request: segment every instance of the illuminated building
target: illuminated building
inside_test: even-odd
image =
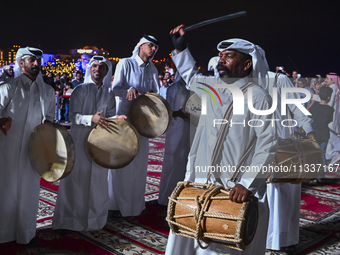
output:
[[[0,49],[0,66],[4,66],[7,65],[7,61],[5,61],[4,56],[5,53],[4,50]]]
[[[12,48],[8,50],[8,64],[9,64],[13,63],[14,65],[16,58],[16,54],[17,50],[21,47],[17,45],[13,45],[13,47]]]

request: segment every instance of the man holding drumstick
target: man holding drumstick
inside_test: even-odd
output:
[[[144,35],[137,44],[134,49],[130,58],[125,58],[119,61],[117,65],[112,86],[114,93],[119,96],[119,103],[117,109],[117,115],[123,114],[128,116],[131,105],[133,101],[138,95],[145,94],[151,91],[158,94],[159,90],[158,71],[152,61],[158,49],[158,42],[155,37],[148,35]],[[148,138],[139,135],[139,148],[138,153],[132,162],[127,166],[121,169],[113,170],[109,170],[109,188],[111,216],[115,217],[126,216],[136,216],[142,213],[145,208],[145,201],[144,196],[145,192],[149,147]]]
[[[38,209],[40,185],[40,177],[31,164],[29,157],[29,138],[34,128],[38,125],[47,121],[53,121],[55,108],[54,100],[55,100],[53,88],[44,83],[41,73],[41,57],[43,52],[40,49],[29,47],[19,49],[16,55],[15,74],[15,79],[9,84],[2,84],[0,87],[0,122],[2,130],[0,133],[0,192],[2,195],[0,197],[0,243],[15,241],[21,244],[37,245],[39,240],[35,237],[36,229],[36,217]]]
[[[96,125],[98,125],[103,128],[109,128],[108,117],[113,117],[116,113],[116,107],[115,96],[111,89],[112,65],[107,59],[101,56],[93,56],[87,67],[83,84],[79,85],[73,90],[70,100],[70,120],[72,121],[71,132],[75,147],[76,155],[76,159],[72,173],[66,178],[61,180],[59,188],[52,229],[65,229],[77,231],[84,231],[95,230],[103,228],[107,220],[109,196],[108,195],[108,185],[107,180],[108,170],[98,165],[90,158],[85,145],[89,134]],[[119,116],[117,118],[127,118],[124,116]]]
[[[176,50],[172,51],[173,60],[179,72],[189,88],[201,97],[205,93],[198,89],[203,82],[216,90],[221,99],[221,106],[216,106],[211,98],[207,96],[207,115],[201,115],[189,156],[185,180],[203,183],[208,179],[210,183],[226,185],[233,172],[215,172],[210,176],[204,171],[197,171],[197,166],[210,167],[216,147],[218,156],[216,160],[217,164],[223,166],[237,166],[252,140],[256,142],[245,162],[245,166],[256,167],[270,164],[274,158],[277,149],[276,128],[271,126],[266,119],[270,119],[273,115],[257,115],[249,111],[248,104],[244,102],[244,114],[237,115],[233,114],[231,120],[234,124],[230,126],[222,142],[217,140],[218,134],[223,125],[213,125],[215,119],[222,119],[230,103],[234,100],[234,109],[241,106],[235,105],[236,96],[231,94],[228,88],[232,85],[241,88],[252,84],[250,73],[258,69],[266,70],[265,66],[260,63],[262,59],[257,47],[252,43],[239,39],[225,40],[219,43],[217,47],[221,54],[217,68],[219,73],[219,77],[206,77],[199,74],[193,58],[187,47],[184,25],[181,25],[170,31]],[[239,176],[234,185],[230,182],[232,189],[229,196],[231,201],[238,202],[244,202],[252,195],[259,197],[259,215],[257,229],[253,240],[243,253],[217,244],[212,244],[206,249],[201,249],[195,240],[175,235],[170,231],[167,247],[166,254],[246,254],[264,254],[266,247],[266,237],[269,213],[266,197],[266,180],[257,171]],[[265,90],[255,84],[252,88],[252,103],[254,108],[258,110],[266,110],[270,109],[272,102],[271,98]],[[254,119],[263,122],[263,125],[248,125],[249,121]],[[218,142],[221,142],[222,146],[215,147]],[[246,90],[245,99],[250,94]]]

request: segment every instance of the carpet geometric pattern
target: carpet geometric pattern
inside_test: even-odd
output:
[[[29,254],[60,255],[88,255],[97,254],[104,255],[113,254],[144,255],[164,254],[166,246],[169,228],[165,220],[166,214],[166,208],[157,204],[164,151],[165,136],[149,140],[149,160],[147,182],[145,193],[146,205],[148,213],[135,217],[116,218],[116,219],[109,218],[103,230],[82,232],[68,231],[61,232],[51,230],[54,208],[56,201],[59,182],[51,183],[41,180],[39,208],[37,216],[37,236],[40,244],[36,247],[28,247],[12,242],[0,245],[0,254],[8,255],[12,254],[23,255]],[[301,198],[300,241],[295,252],[289,254],[340,254],[340,184],[334,183],[319,185],[303,185]],[[287,254],[283,252],[272,252],[267,251],[266,254]]]
[[[304,184],[302,187],[301,201],[300,216],[300,238],[299,243],[296,247],[296,251],[288,254],[314,254],[340,254],[340,185],[335,183],[330,184],[321,184],[308,185]],[[287,254],[284,252],[268,252],[265,254]]]

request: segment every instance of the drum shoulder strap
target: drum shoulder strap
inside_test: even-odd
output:
[[[229,130],[229,124],[231,119],[233,115],[232,113],[233,111],[233,100],[229,105],[224,115],[224,119],[228,121],[225,125],[221,125],[213,152],[211,160],[211,166],[217,165],[223,149],[223,143],[226,138],[227,135]],[[245,162],[246,161],[251,150],[255,144],[256,140],[256,135],[239,161],[238,167],[233,175],[233,177],[237,178],[240,171],[239,170],[241,167]],[[251,83],[248,83],[240,88],[244,95],[250,87],[256,86],[255,84]],[[208,183],[212,174],[210,170],[212,168],[209,168],[209,170],[206,183]]]

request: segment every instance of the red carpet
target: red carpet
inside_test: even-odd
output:
[[[150,139],[150,148],[147,184],[145,192],[146,206],[149,212],[140,216],[115,219],[109,219],[105,227],[100,231],[77,232],[57,232],[51,230],[51,226],[55,202],[57,197],[58,183],[51,183],[41,180],[40,202],[37,220],[37,236],[39,240],[39,245],[35,247],[27,247],[13,242],[0,245],[0,255],[53,254],[73,254],[81,255],[98,254],[102,255],[115,254],[144,255],[163,254],[165,250],[169,228],[165,220],[166,208],[157,204],[158,193],[164,153],[164,137]],[[301,198],[300,242],[297,246],[297,251],[290,254],[340,254],[340,184],[331,183],[323,185],[303,186]],[[267,254],[286,254],[282,252],[267,252]]]

